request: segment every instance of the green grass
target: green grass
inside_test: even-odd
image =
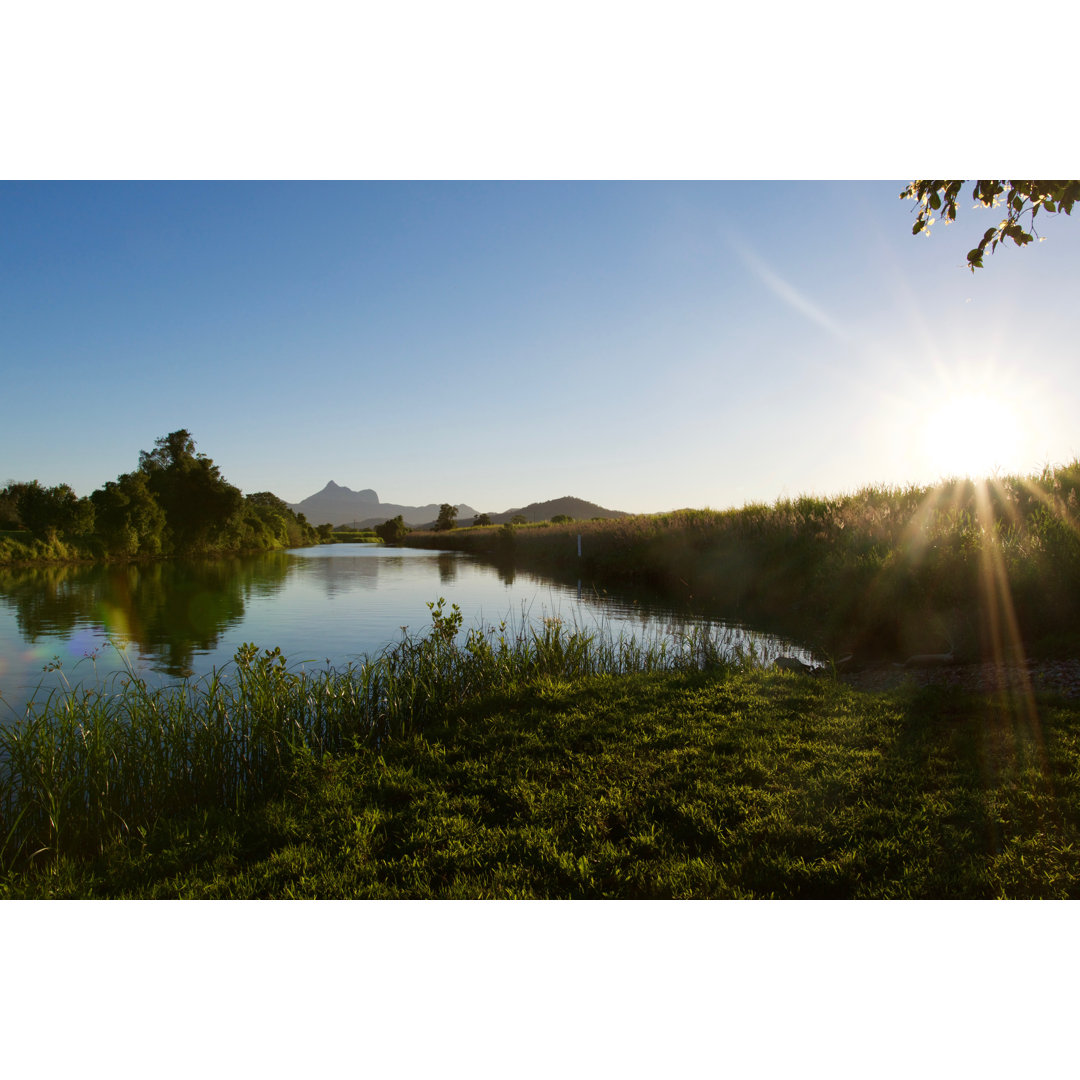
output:
[[[724,666],[728,644],[718,637],[694,633],[673,646],[599,637],[548,620],[540,629],[496,627],[470,630],[462,644],[455,643],[463,619],[455,605],[448,613],[442,600],[432,606],[432,627],[425,637],[405,636],[394,648],[343,671],[290,673],[279,651],[242,646],[231,669],[200,679],[153,690],[131,672],[92,688],[70,688],[63,681],[47,694],[42,691],[0,728],[0,868],[97,856],[115,842],[132,837],[164,817],[202,812],[240,812],[281,782],[297,759],[321,757],[361,743],[375,745],[421,732],[459,704],[549,677],[576,679],[597,674]]]
[[[165,816],[91,858],[38,861],[6,877],[5,896],[507,898],[765,898],[872,898],[1077,897],[1080,893],[1080,714],[1060,702],[1044,701],[1035,715],[1010,703],[935,690],[870,696],[831,682],[756,670],[717,669],[629,675],[547,676],[449,708],[424,729],[382,743],[294,756],[279,788],[236,815],[213,809]]]
[[[92,558],[91,553],[83,546],[56,538],[46,539],[35,539],[28,531],[2,531],[0,535],[0,565],[6,564],[85,561]]]
[[[372,530],[335,530],[330,537],[330,543],[366,543],[379,544],[383,543],[382,539]]]

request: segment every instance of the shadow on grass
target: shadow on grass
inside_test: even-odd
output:
[[[110,895],[215,897],[550,898],[885,898],[1076,897],[1080,892],[1080,716],[1067,704],[1041,698],[1034,713],[1011,702],[942,688],[867,695],[819,678],[746,672],[712,677],[690,673],[546,680],[460,708],[421,736],[299,761],[281,789],[241,816],[218,815],[166,821],[89,867],[9,884],[10,895]]]

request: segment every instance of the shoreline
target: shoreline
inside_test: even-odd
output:
[[[871,693],[885,693],[906,687],[920,688],[939,687],[962,690],[980,694],[1057,694],[1069,700],[1080,700],[1080,659],[1047,659],[1032,657],[1024,661],[1003,662],[983,661],[920,667],[911,667],[894,663],[875,663],[857,671],[837,673],[838,681],[854,689]]]

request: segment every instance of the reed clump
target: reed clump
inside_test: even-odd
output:
[[[153,689],[131,669],[92,688],[70,686],[58,671],[59,685],[47,693],[36,692],[23,711],[0,726],[0,868],[101,853],[113,842],[146,833],[159,818],[209,811],[238,811],[282,782],[300,757],[317,757],[361,744],[379,745],[388,737],[415,734],[464,702],[530,685],[603,674],[712,669],[751,665],[759,658],[753,641],[735,640],[723,631],[693,630],[671,641],[648,641],[587,631],[556,618],[534,627],[487,626],[463,632],[461,611],[441,600],[431,604],[432,625],[425,635],[408,634],[386,651],[343,670],[291,671],[279,649],[261,651],[250,643],[239,648],[231,665],[204,678]]]
[[[943,651],[976,653],[987,648],[988,629],[1007,621],[1023,638],[1073,632],[1080,618],[1080,460],[1033,475],[949,480],[932,486],[874,487],[832,497],[805,496],[721,511],[688,509],[621,519],[409,534],[409,545],[455,548],[514,565],[565,574],[602,584],[643,585],[750,622],[760,620],[835,654]]]

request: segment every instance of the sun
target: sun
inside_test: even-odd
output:
[[[1020,443],[1020,424],[1015,410],[1004,396],[987,391],[963,391],[953,393],[926,414],[923,429],[924,453],[929,461],[942,475],[984,477],[1006,467],[1015,460]]]

